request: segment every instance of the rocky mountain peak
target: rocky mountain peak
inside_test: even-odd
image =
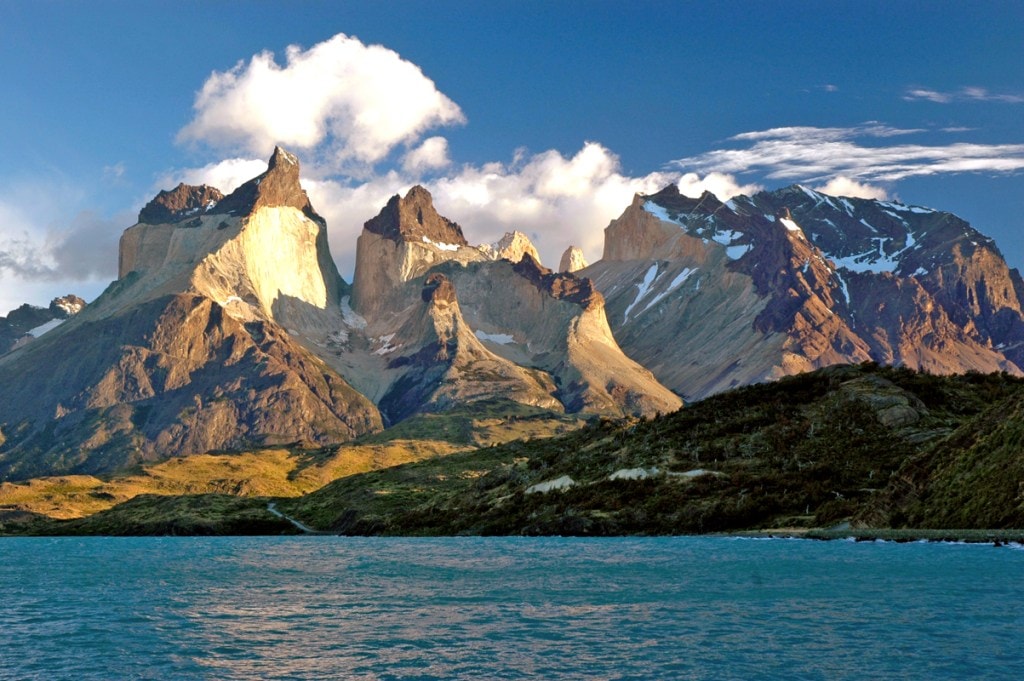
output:
[[[177,187],[171,190],[163,190],[139,212],[138,223],[153,224],[166,224],[173,223],[209,212],[225,197],[217,188],[206,185],[193,186],[180,183]]]
[[[683,195],[674,183],[651,195],[640,195],[643,200],[652,202],[664,208],[672,215],[688,213],[698,210],[704,213],[714,213],[723,205],[712,192],[704,191],[700,197],[694,198]]]
[[[539,263],[540,255],[528,236],[519,231],[506,233],[499,241],[488,247],[483,247],[496,259],[505,259],[517,264],[520,260],[527,254]]]
[[[409,241],[419,241],[447,246],[469,246],[460,226],[454,222],[440,215],[434,207],[431,194],[423,186],[417,185],[408,191],[404,199],[397,194],[392,197],[378,215],[364,224],[365,229],[396,242]]]
[[[268,163],[268,171],[243,184],[216,205],[210,212],[240,216],[250,215],[262,207],[291,207],[300,210],[309,217],[323,224],[323,219],[315,212],[307,195],[300,185],[300,165],[297,157],[280,147],[276,147]]]
[[[86,305],[86,301],[74,294],[67,294],[67,295],[55,298],[50,302],[49,309],[56,317],[64,319],[68,318],[80,312]]]
[[[587,267],[588,263],[581,248],[574,246],[569,246],[561,257],[559,267],[559,272],[568,273],[573,273]]]
[[[273,172],[275,171],[294,174],[297,179],[299,168],[299,162],[297,157],[279,146],[276,146],[272,156],[268,164],[268,172]]]

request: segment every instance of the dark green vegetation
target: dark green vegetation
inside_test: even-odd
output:
[[[809,532],[807,536],[883,536],[860,528],[1024,528],[1024,381],[1000,374],[941,377],[868,364],[831,368],[717,395],[665,416],[647,420],[596,420],[577,430],[543,438],[542,415],[526,409],[521,413],[480,415],[427,416],[401,424],[395,440],[442,439],[477,448],[340,478],[307,495],[288,498],[253,497],[241,499],[211,494],[169,498],[145,495],[82,520],[33,524],[31,532],[104,533],[201,533],[292,532],[296,529],[271,515],[265,507],[273,499],[282,512],[317,529],[352,534],[452,535],[457,534],[657,534],[756,531]],[[518,432],[515,440],[491,447],[484,428],[489,417],[502,433]],[[545,483],[557,483],[548,492],[529,489]],[[850,522],[853,531],[823,531]],[[894,531],[896,539],[918,535]]]
[[[720,532],[750,529],[827,527],[852,520],[855,525],[974,528],[1024,526],[1020,510],[1021,456],[995,447],[1006,440],[989,427],[1012,404],[1020,404],[1024,396],[1022,381],[1003,375],[932,376],[907,370],[867,366],[837,367],[718,395],[670,415],[647,421],[617,422],[600,420],[581,430],[545,440],[521,441],[342,479],[301,498],[281,502],[282,510],[316,527],[346,533],[373,534],[648,534]],[[1018,462],[1011,472],[1002,458],[990,467],[1010,474],[982,475],[969,457],[984,459],[1001,451]],[[954,462],[978,472],[967,490],[943,462]],[[530,494],[529,487],[565,477],[574,481],[570,487]],[[943,504],[960,504],[945,508],[948,524],[924,522]],[[918,473],[912,493],[899,494],[914,471]],[[1017,425],[1002,428],[1019,434],[1024,428],[1024,414],[1018,414]],[[960,497],[936,496],[946,488],[956,489]],[[979,500],[965,507],[965,498]]]
[[[299,531],[285,520],[275,517],[267,511],[268,499],[217,494],[171,496],[143,494],[113,508],[87,517],[58,523],[41,523],[34,529],[33,534],[90,535],[181,535],[185,536],[204,535],[244,535],[295,534]]]

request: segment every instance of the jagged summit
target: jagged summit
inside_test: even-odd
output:
[[[431,194],[423,186],[417,185],[409,190],[404,198],[394,195],[376,217],[366,222],[364,226],[367,231],[383,236],[395,242],[410,241],[421,241],[445,247],[469,246],[460,226],[437,213],[434,207]]]
[[[539,252],[526,234],[517,230],[505,233],[499,241],[493,244],[480,247],[483,252],[496,260],[504,259],[514,263],[521,261],[524,256],[528,255],[539,263],[541,262]]]
[[[211,211],[224,197],[223,193],[216,188],[206,185],[193,186],[182,183],[172,190],[163,190],[140,211],[137,222],[147,224],[168,224],[178,222],[187,218],[193,218]]]
[[[712,213],[719,209],[723,204],[715,195],[707,191],[703,192],[700,197],[694,198],[683,195],[675,183],[668,185],[660,191],[650,195],[637,195],[638,199],[644,202],[652,202],[666,209],[671,216],[691,212],[695,210]]]
[[[566,250],[561,257],[558,270],[565,273],[573,273],[586,268],[589,264],[586,259],[583,252],[579,247],[570,245]]]
[[[324,220],[313,209],[307,194],[300,184],[300,165],[297,157],[278,146],[269,161],[267,171],[259,176],[243,184],[216,205],[210,212],[240,216],[248,215],[263,207],[294,207],[309,217],[323,224]]]
[[[342,324],[340,290],[345,286],[330,255],[324,223],[316,215],[299,183],[299,161],[277,148],[266,171],[206,212],[194,203],[202,194],[186,186],[165,194],[155,205],[168,212],[190,205],[197,213],[181,222],[140,223],[126,229],[119,244],[119,279],[73,319],[19,350],[0,357],[0,476],[27,477],[41,473],[105,472],[143,462],[210,451],[297,442],[329,444],[381,429],[378,408],[316,354]],[[71,298],[55,303],[73,310],[79,302]]]

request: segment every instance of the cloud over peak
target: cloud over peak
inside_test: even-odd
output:
[[[918,129],[901,129],[874,123],[842,128],[791,127],[741,133],[729,141],[748,143],[745,147],[715,150],[674,161],[673,165],[685,170],[700,172],[740,173],[756,172],[768,179],[785,181],[826,182],[841,177],[859,182],[888,183],[915,176],[975,172],[1010,173],[1024,169],[1024,144],[981,144],[960,142],[944,145],[884,144],[877,141],[924,132]],[[875,140],[869,146],[864,140]]]
[[[294,44],[287,48],[285,66],[278,65],[272,52],[264,51],[226,71],[212,73],[197,94],[194,104],[194,119],[177,134],[180,142],[200,142],[267,157],[276,143],[305,151],[324,146],[338,163],[372,164],[386,157],[398,144],[413,144],[430,128],[466,122],[460,107],[441,92],[419,67],[381,45],[365,45],[356,38],[339,34],[306,50]]]

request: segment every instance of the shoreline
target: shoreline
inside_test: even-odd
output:
[[[1011,545],[1024,546],[1024,529],[954,529],[860,528],[837,527],[833,528],[779,528],[756,530],[742,530],[702,534],[679,533],[674,534],[570,535],[529,535],[534,536],[576,536],[580,538],[695,537],[746,538],[753,539],[797,539],[817,541],[893,542],[898,543],[931,542],[941,543]],[[109,536],[283,536],[290,533],[248,532],[229,531],[222,534],[210,526],[199,532],[150,533],[143,531],[110,533],[70,532],[66,533],[55,532],[53,526],[35,529],[42,531],[16,531],[12,525],[0,526],[0,540],[10,537]],[[462,535],[407,534],[355,535],[319,530],[296,524],[294,528],[304,535],[339,536],[423,537],[466,536]],[[275,509],[267,509],[283,522],[297,523],[293,519],[282,514]],[[522,536],[518,535],[475,535],[480,536]]]
[[[849,528],[833,529],[819,528],[797,529],[787,529],[744,531],[725,533],[721,536],[787,539],[802,539],[823,541],[850,540],[858,542],[884,541],[898,543],[928,542],[1005,545],[1010,544],[1024,544],[1024,529],[921,529],[899,528]]]

